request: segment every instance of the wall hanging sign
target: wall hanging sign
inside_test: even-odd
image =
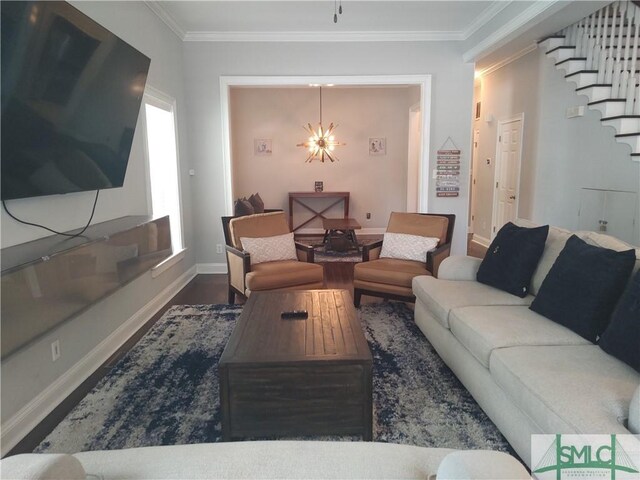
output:
[[[461,150],[456,146],[450,136],[447,139],[437,152],[436,183],[436,197],[458,197],[460,189],[460,162]]]

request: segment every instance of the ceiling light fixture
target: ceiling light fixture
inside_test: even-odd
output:
[[[338,19],[338,13],[341,15],[343,13],[342,4],[342,0],[340,0],[339,4],[339,8],[337,8],[337,0],[334,0],[334,18],[333,16],[334,23],[337,23]]]
[[[312,126],[309,122],[305,128],[311,135],[306,142],[297,144],[297,146],[307,148],[309,153],[306,162],[312,162],[315,158],[324,163],[326,157],[332,162],[339,160],[333,152],[336,146],[343,146],[347,144],[337,142],[333,133],[337,126],[331,123],[325,131],[322,125],[322,86],[319,87],[320,109],[320,120],[318,130],[315,132]]]

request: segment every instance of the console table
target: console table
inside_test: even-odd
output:
[[[344,219],[348,218],[349,212],[349,192],[289,192],[289,219],[291,228],[294,232],[311,222],[316,218],[326,218],[323,214],[336,205],[343,202]],[[297,203],[313,214],[313,216],[302,223],[294,227],[293,210],[294,203]],[[316,210],[304,202],[304,199],[316,199],[319,198],[333,198],[337,199],[328,206],[320,211]]]

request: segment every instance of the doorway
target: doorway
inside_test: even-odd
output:
[[[491,237],[492,240],[501,227],[508,222],[513,222],[517,219],[522,149],[524,114],[520,114],[511,118],[498,122],[498,135],[496,151],[496,161],[494,174],[495,188],[493,199],[493,207]]]
[[[230,115],[230,91],[232,86],[274,86],[278,87],[293,86],[325,85],[344,86],[365,86],[416,85],[420,87],[420,112],[431,112],[431,75],[376,75],[374,76],[317,76],[309,77],[303,76],[291,77],[269,76],[260,77],[256,76],[220,77],[220,91],[221,115],[223,131],[223,153],[225,210],[229,215],[233,210],[232,186]],[[418,166],[417,184],[418,206],[419,211],[429,211],[428,203],[429,193],[429,160],[430,142],[429,119],[422,115],[420,126],[420,155]]]

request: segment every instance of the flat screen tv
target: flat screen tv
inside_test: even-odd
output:
[[[123,185],[133,137],[149,67],[150,59],[66,2],[19,2],[1,1],[0,5],[1,21],[1,199],[5,200],[119,187]]]

